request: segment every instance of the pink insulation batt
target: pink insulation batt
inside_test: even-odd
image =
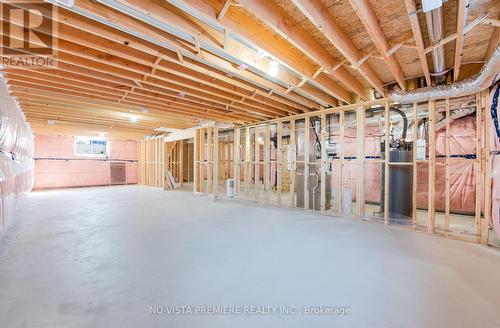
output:
[[[74,146],[74,137],[68,136],[59,136],[37,135],[35,138],[35,178],[34,189],[40,189],[93,186],[109,185],[110,174],[109,165],[109,161],[100,158],[84,157],[79,157],[75,155]],[[137,142],[133,141],[115,140],[110,140],[110,161],[126,161],[127,165],[127,181],[130,185],[138,182]]]

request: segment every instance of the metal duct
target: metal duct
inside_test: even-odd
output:
[[[459,97],[469,95],[486,89],[499,80],[500,62],[500,47],[497,47],[491,57],[478,74],[473,77],[448,85],[444,85],[433,87],[427,87],[409,91],[404,91],[398,90],[389,95],[389,96],[392,101],[404,103],[410,103],[435,99],[439,99]]]
[[[422,139],[426,139],[426,134],[428,121],[425,119],[419,121],[418,126],[417,135],[417,139],[424,140]]]
[[[436,44],[444,38],[444,22],[443,5],[437,8],[425,13],[426,20],[428,33],[431,44]],[[434,73],[435,79],[438,84],[444,83],[446,79],[445,72],[446,74],[445,63],[444,50],[444,46],[439,46],[434,49],[432,55],[434,67]]]

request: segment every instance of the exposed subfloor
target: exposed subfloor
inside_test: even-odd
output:
[[[12,227],[0,242],[0,327],[322,327],[500,327],[500,281],[500,257],[497,251],[483,246],[346,218],[335,218],[275,207],[267,207],[248,202],[223,200],[214,203],[186,192],[170,192],[137,186],[62,190],[32,193],[22,207]],[[348,307],[348,315],[304,314],[307,306]],[[150,306],[164,306],[163,311],[170,310],[169,306],[189,306],[194,314],[150,315]],[[221,306],[225,305],[242,314],[212,315],[196,315],[202,306]],[[248,306],[283,306],[272,315],[267,308],[248,308]]]

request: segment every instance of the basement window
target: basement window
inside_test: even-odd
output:
[[[109,155],[109,144],[108,140],[97,138],[75,137],[75,154],[78,156],[86,156],[105,157]]]

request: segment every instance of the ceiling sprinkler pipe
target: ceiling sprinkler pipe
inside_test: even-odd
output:
[[[491,57],[478,74],[472,77],[452,84],[421,88],[410,91],[404,91],[398,90],[389,95],[390,99],[395,102],[408,103],[438,99],[452,98],[470,95],[488,88],[499,80],[500,62],[500,47],[497,47]]]

